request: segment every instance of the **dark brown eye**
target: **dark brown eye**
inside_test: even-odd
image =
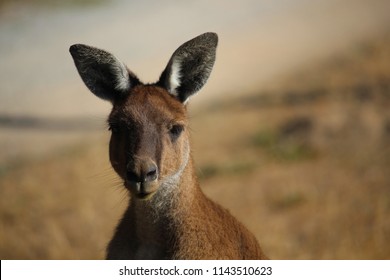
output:
[[[173,141],[177,139],[183,131],[184,130],[184,126],[179,124],[174,124],[176,125],[172,125],[169,130],[169,135],[170,133],[171,138]]]
[[[109,126],[108,130],[112,132],[112,134],[115,134],[119,132],[119,126],[115,124],[109,124]]]

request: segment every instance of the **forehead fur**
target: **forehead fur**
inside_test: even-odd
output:
[[[126,98],[115,103],[109,118],[109,121],[120,121],[126,122],[130,120],[141,122],[144,121],[154,121],[155,123],[172,122],[172,121],[179,122],[185,122],[187,118],[186,115],[186,110],[182,103],[170,94],[164,89],[157,86],[149,85],[139,85],[132,89]]]

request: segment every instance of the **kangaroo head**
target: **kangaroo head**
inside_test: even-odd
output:
[[[126,188],[136,197],[142,199],[148,198],[161,188],[166,188],[173,184],[177,184],[189,160],[190,153],[187,115],[185,105],[191,96],[201,89],[206,82],[214,65],[216,48],[218,39],[216,33],[205,33],[181,45],[173,54],[157,82],[153,84],[144,84],[121,62],[113,55],[103,50],[81,44],[71,45],[70,51],[78,71],[82,79],[91,92],[102,99],[109,100],[113,106],[108,121],[111,136],[109,149],[110,161],[114,169],[123,180]]]

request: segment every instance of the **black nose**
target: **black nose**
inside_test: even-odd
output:
[[[156,180],[158,177],[158,168],[156,164],[152,161],[148,160],[141,162],[137,164],[129,164],[128,168],[126,176],[127,176],[127,180],[135,182],[150,182]]]

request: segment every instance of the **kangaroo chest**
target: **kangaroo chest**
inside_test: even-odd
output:
[[[168,232],[169,226],[168,222],[163,219],[157,219],[149,214],[143,213],[143,215],[139,215],[142,213],[137,213],[134,226],[135,226],[135,237],[136,243],[134,255],[135,259],[165,259],[167,254],[169,239]]]

